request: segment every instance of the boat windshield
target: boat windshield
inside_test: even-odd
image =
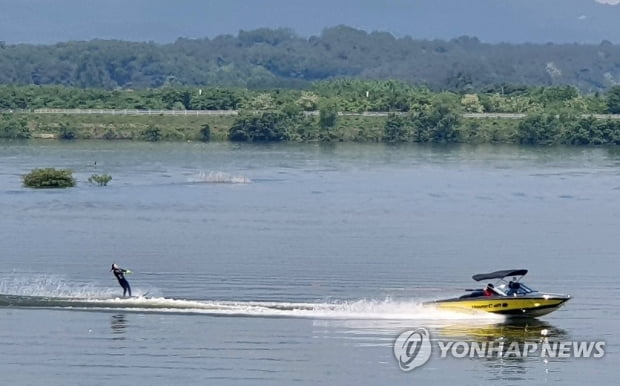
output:
[[[507,293],[505,292],[505,288],[501,288],[501,286],[497,287],[494,287],[493,290],[497,295],[502,296],[507,296]]]
[[[512,296],[525,295],[533,292],[537,292],[536,290],[532,289],[523,283],[517,282],[512,282],[512,281],[508,283],[500,285],[501,290],[505,292],[507,296]]]

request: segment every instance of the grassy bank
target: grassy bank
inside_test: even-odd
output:
[[[235,120],[235,116],[219,116],[215,115],[201,116],[176,116],[152,115],[136,116],[90,115],[26,114],[16,114],[17,120],[25,120],[27,126],[31,132],[33,137],[62,138],[69,130],[76,139],[103,139],[112,140],[116,139],[137,140],[144,140],[144,134],[148,129],[157,128],[161,132],[161,140],[177,141],[190,140],[196,140],[201,138],[200,132],[204,125],[210,125],[212,140],[226,140],[228,131]]]
[[[128,140],[149,140],[144,134],[150,129],[158,129],[160,134],[159,140],[172,141],[198,140],[202,138],[201,129],[207,124],[210,128],[212,141],[226,141],[229,130],[236,120],[237,116],[201,115],[197,116],[143,115],[73,114],[13,114],[11,119],[24,122],[32,137],[39,138],[61,139],[65,137],[81,139]],[[487,119],[464,118],[457,129],[461,142],[470,143],[516,143],[518,120],[512,119],[491,118]],[[331,131],[336,141],[355,142],[382,142],[387,116],[340,116]]]

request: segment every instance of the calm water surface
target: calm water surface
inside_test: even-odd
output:
[[[148,294],[136,307],[129,308],[118,298],[103,307],[0,307],[0,383],[22,385],[321,384],[425,384],[448,385],[615,384],[620,363],[620,285],[618,281],[620,240],[620,151],[605,148],[431,147],[340,144],[333,146],[306,145],[156,144],[121,142],[33,142],[0,142],[0,294],[98,298],[114,298],[122,293],[108,269],[113,262],[132,269],[130,279],[135,295]],[[570,294],[575,298],[559,311],[524,325],[489,316],[471,316],[428,310],[420,302],[457,295],[473,285],[471,274],[509,268],[530,268],[526,281],[532,288]],[[564,358],[431,358],[431,362],[411,372],[400,371],[391,346],[401,330],[429,327],[433,340],[540,342],[544,333],[550,341],[606,341],[604,359]],[[36,167],[73,168],[79,186],[57,191],[30,190],[21,187],[21,176]],[[108,173],[114,178],[107,187],[90,186],[86,180],[93,173]]]

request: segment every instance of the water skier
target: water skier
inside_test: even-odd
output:
[[[131,272],[130,270],[121,268],[116,264],[112,264],[112,267],[110,271],[112,271],[114,275],[123,289],[123,296],[126,296],[127,292],[130,298],[131,296],[131,288],[129,284],[124,275],[126,274],[130,274]]]

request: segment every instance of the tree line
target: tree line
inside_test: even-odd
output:
[[[603,91],[620,82],[620,46],[604,41],[599,44],[486,44],[473,37],[465,36],[451,40],[421,40],[408,37],[396,37],[386,32],[368,32],[345,26],[325,29],[320,35],[307,38],[298,36],[290,29],[260,29],[201,39],[179,39],[171,45],[110,40],[75,41],[50,45],[0,44],[0,85],[60,85],[80,88],[119,89],[139,89],[172,86],[234,87],[255,89],[272,88],[308,88],[313,82],[343,78],[386,80],[392,79],[438,91],[500,92],[511,84],[530,86],[555,86],[572,85],[585,92]]]
[[[305,89],[267,89],[257,90],[245,88],[203,87],[164,87],[153,89],[124,90],[87,89],[59,86],[0,86],[0,110],[31,110],[45,108],[72,109],[216,110],[290,111],[294,110],[315,111],[324,105],[330,105],[343,112],[405,112],[423,110],[434,104],[446,104],[463,113],[517,113],[570,112],[578,114],[620,114],[620,86],[613,86],[603,93],[585,93],[572,86],[505,86],[500,90],[488,90],[484,92],[435,92],[425,87],[412,86],[407,83],[393,80],[338,79],[313,83]]]
[[[391,113],[383,122],[381,130],[377,135],[363,135],[355,140],[380,141],[386,143],[473,143],[488,142],[517,143],[525,145],[620,145],[620,120],[598,120],[591,116],[580,116],[568,113],[564,114],[535,113],[518,122],[514,130],[508,126],[500,129],[482,125],[465,124],[464,120],[453,107],[447,104],[438,104],[425,109],[402,114]],[[249,142],[305,141],[320,141],[327,142],[344,140],[342,131],[338,130],[338,117],[334,109],[322,109],[318,119],[298,114],[291,115],[284,113],[257,113],[240,116],[228,132],[228,139],[232,141]]]

